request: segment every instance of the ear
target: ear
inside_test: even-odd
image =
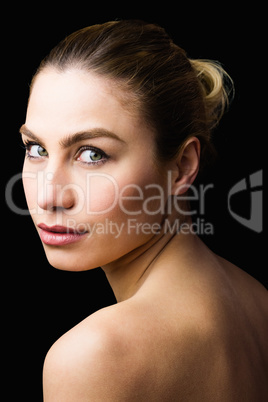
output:
[[[179,195],[185,193],[194,181],[197,175],[199,169],[200,155],[200,143],[197,137],[192,137],[187,140],[183,146],[179,155],[175,161],[173,167],[174,167],[172,179],[172,195]]]

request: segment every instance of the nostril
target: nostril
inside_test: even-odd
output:
[[[60,208],[63,209],[69,209],[74,207],[76,198],[75,195],[69,186],[63,186],[59,184],[53,184],[49,183],[49,185],[39,188],[37,200],[39,207],[44,210],[55,210]]]

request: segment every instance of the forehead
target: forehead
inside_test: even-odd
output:
[[[125,135],[140,131],[141,127],[145,126],[142,121],[137,112],[131,111],[131,95],[110,80],[97,76],[92,73],[85,72],[78,70],[68,70],[63,72],[59,72],[53,69],[46,69],[38,74],[33,84],[29,100],[26,119],[26,124],[29,129],[41,136],[61,136],[75,132],[86,130],[96,127],[101,127],[114,132]]]

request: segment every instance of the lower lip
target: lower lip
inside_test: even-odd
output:
[[[66,245],[77,242],[78,241],[82,239],[87,234],[85,233],[80,234],[76,233],[61,233],[51,232],[41,229],[40,232],[40,237],[43,243],[47,245],[60,246]]]

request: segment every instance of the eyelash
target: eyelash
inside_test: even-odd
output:
[[[110,156],[100,149],[92,146],[81,146],[75,155],[75,158],[77,158],[81,155],[83,151],[89,150],[101,155],[103,157],[99,161],[91,162],[80,161],[80,163],[82,163],[86,165],[99,165],[105,163],[110,157]],[[32,146],[37,145],[44,149],[45,150],[40,144],[34,141],[26,140],[24,143],[24,149],[26,149],[26,157],[29,159],[37,159],[37,158],[31,155],[30,152]],[[42,157],[40,154],[40,158]]]
[[[37,145],[44,149],[44,148],[40,146],[40,144],[34,141],[26,140],[23,147],[26,151],[26,157],[29,159],[36,159],[36,157],[35,157],[30,154],[30,150],[32,146]]]
[[[82,163],[86,165],[97,165],[104,164],[110,157],[110,156],[100,149],[92,146],[83,146],[77,151],[76,155],[76,159],[77,158],[81,155],[83,151],[88,151],[86,150],[92,151],[96,153],[101,155],[102,157],[103,158],[98,161],[93,162],[89,162],[79,161]]]

